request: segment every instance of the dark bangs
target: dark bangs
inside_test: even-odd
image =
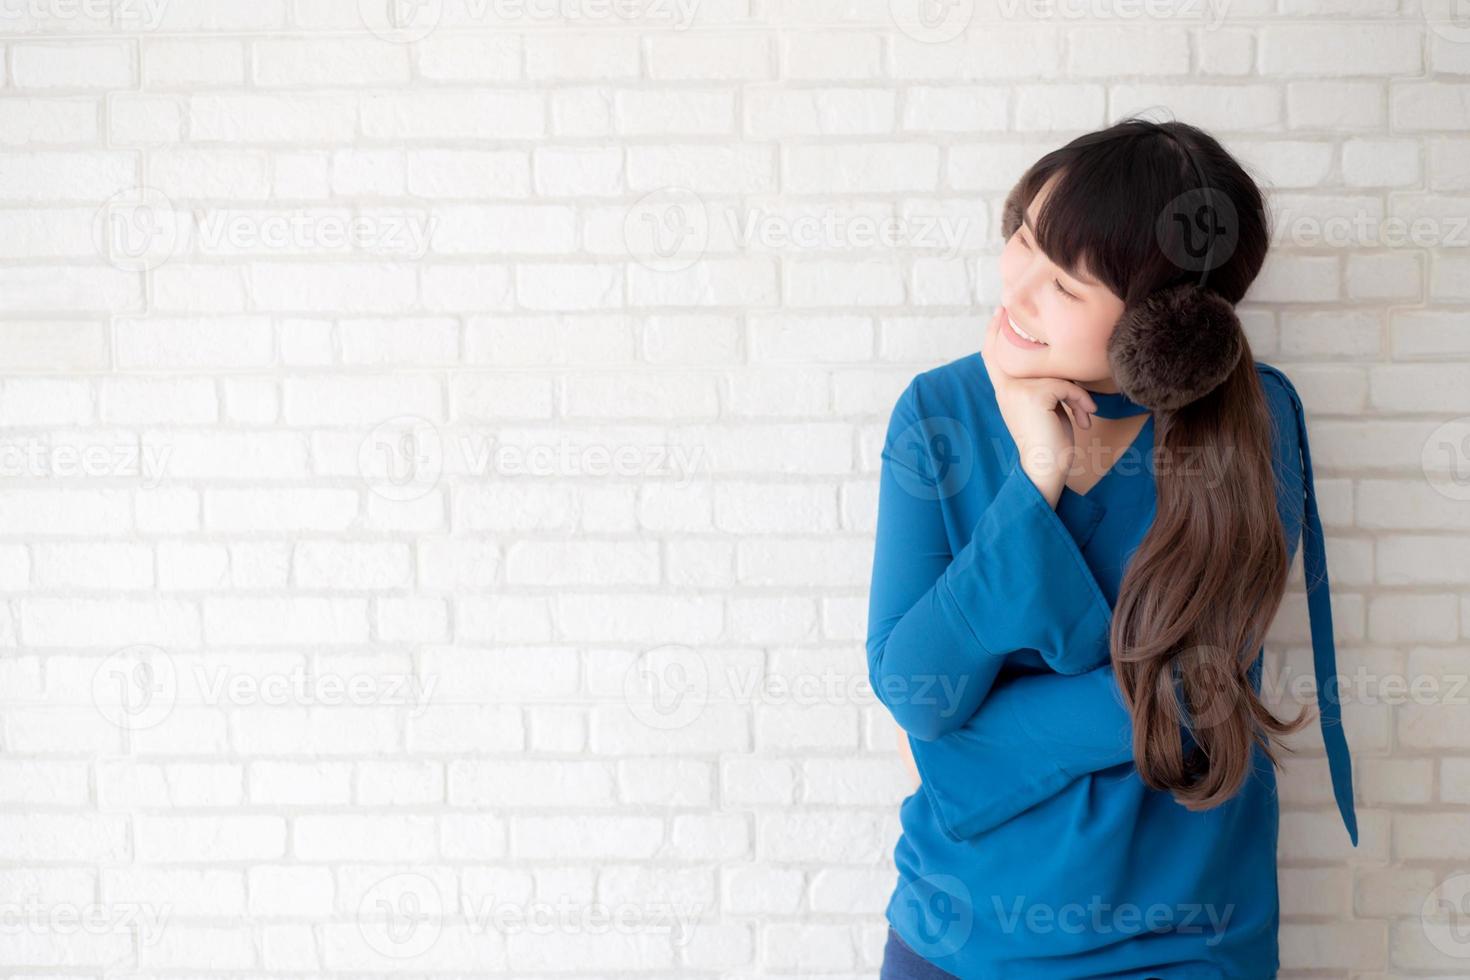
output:
[[[1040,158],[1021,178],[1023,210],[1052,175],[1058,177],[1037,215],[1034,233],[1039,247],[1053,261],[1079,279],[1086,273],[1097,279],[1130,306],[1169,284],[1198,281],[1200,270],[1182,267],[1168,256],[1187,254],[1181,222],[1160,219],[1178,206],[1178,199],[1200,186],[1197,175],[1181,149],[1152,122],[1128,118],[1108,128],[1078,138]],[[1263,203],[1253,183],[1230,180],[1229,169],[1211,165],[1227,154],[1208,134],[1180,122],[1163,123],[1187,141],[1200,159],[1213,192],[1227,195],[1237,211],[1253,219],[1244,221],[1229,255],[1215,257],[1208,281],[1211,288],[1237,303],[1263,262],[1267,243],[1264,233]]]

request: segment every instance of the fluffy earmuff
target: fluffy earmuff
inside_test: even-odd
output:
[[[1124,311],[1109,340],[1108,353],[1115,382],[1128,398],[1155,411],[1173,411],[1201,398],[1220,385],[1236,367],[1244,349],[1243,329],[1232,304],[1217,292],[1191,283],[1162,288]],[[1021,187],[1018,183],[1009,193],[1002,207],[1002,234],[1007,239],[1019,228],[1025,203],[1021,199]]]
[[[1173,411],[1203,397],[1220,385],[1235,368],[1244,350],[1243,331],[1232,304],[1219,294],[1191,283],[1168,287],[1147,296],[1141,303],[1124,311],[1109,340],[1108,353],[1115,380],[1121,391],[1134,401],[1155,411]]]
[[[1001,226],[1003,238],[1009,239],[1020,226],[1025,202],[1020,201],[1021,186],[1019,183],[1010,190],[1002,208],[1002,222]]]

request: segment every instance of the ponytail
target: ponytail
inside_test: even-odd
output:
[[[1194,811],[1218,806],[1236,793],[1250,773],[1255,744],[1275,766],[1281,737],[1300,730],[1311,721],[1305,708],[1291,721],[1278,720],[1264,705],[1252,681],[1252,667],[1284,594],[1290,556],[1276,502],[1271,415],[1248,345],[1231,374],[1213,392],[1177,410],[1158,413],[1156,431],[1156,517],[1125,571],[1113,615],[1110,640],[1115,674],[1133,721],[1133,753],[1139,775],[1150,788],[1170,791],[1180,804]]]

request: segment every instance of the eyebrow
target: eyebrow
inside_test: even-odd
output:
[[[1098,286],[1100,283],[1095,279],[1076,272],[1068,272],[1068,275],[1089,286]],[[1021,220],[1023,225],[1031,232],[1033,239],[1037,238],[1036,232],[1028,213],[1023,210],[1021,214]]]

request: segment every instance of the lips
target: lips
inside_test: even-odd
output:
[[[1042,344],[1046,344],[1047,342],[1036,336],[1027,332],[1017,324],[1013,317],[1007,314],[1009,324],[1014,331],[1021,337],[1034,343]]]

